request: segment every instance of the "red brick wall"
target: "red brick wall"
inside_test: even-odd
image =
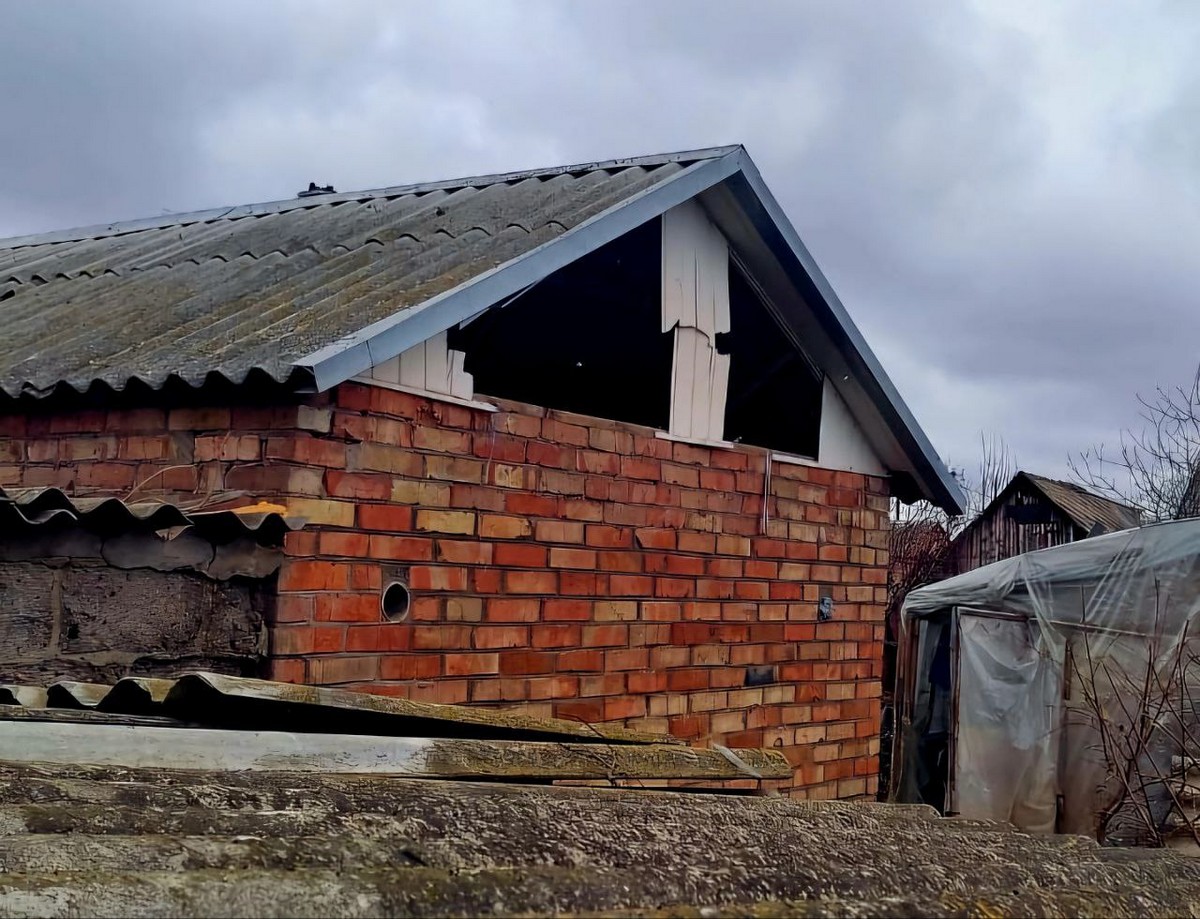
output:
[[[782,748],[796,766],[794,793],[814,797],[851,796],[875,791],[886,568],[887,485],[882,479],[776,462],[771,469],[766,530],[763,534],[764,451],[749,448],[709,449],[664,440],[645,429],[513,404],[494,414],[357,384],[346,384],[331,399],[289,408],[143,410],[0,418],[0,484],[56,484],[79,492],[154,494],[281,499],[312,523],[288,538],[289,560],[280,575],[272,649],[275,678],[360,688],[438,702],[519,705],[547,715],[624,724],[704,742]],[[378,591],[393,574],[407,579],[414,599],[407,622],[381,622]],[[774,665],[777,682],[745,687],[746,666]],[[824,587],[836,601],[833,621],[817,622],[817,603]]]

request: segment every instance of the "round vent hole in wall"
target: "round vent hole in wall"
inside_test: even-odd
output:
[[[404,620],[408,615],[410,608],[411,598],[409,590],[402,581],[392,581],[386,585],[381,596],[381,612],[384,620],[390,622],[399,622]]]

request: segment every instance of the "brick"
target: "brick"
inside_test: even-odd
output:
[[[262,439],[256,435],[236,435],[230,432],[224,434],[196,437],[194,443],[194,460],[199,461],[221,460],[228,461],[255,461],[261,459],[262,451]],[[143,458],[161,458],[155,456]]]
[[[369,553],[371,557],[382,560],[429,561],[434,558],[434,541],[428,538],[388,535],[373,533],[369,535]]]
[[[364,504],[358,506],[357,513],[358,526],[363,529],[388,532],[403,532],[411,529],[413,522],[413,512],[411,507],[386,504]]]
[[[417,511],[416,518],[416,529],[421,531],[468,535],[475,534],[476,516],[473,512],[422,509]]]
[[[715,551],[716,539],[715,535],[708,533],[700,533],[681,531],[678,534],[678,551],[706,554],[711,554]]]
[[[486,620],[492,622],[537,622],[539,618],[540,600],[525,598],[491,598],[486,601]]]
[[[494,652],[487,653],[452,653],[444,655],[443,668],[444,675],[451,677],[499,673],[501,654]]]
[[[362,500],[389,500],[391,493],[392,480],[383,474],[359,473],[350,473],[338,470],[328,470],[325,474],[325,486],[327,494],[334,497],[352,498]]]
[[[638,528],[634,533],[637,544],[644,549],[674,550],[676,546],[676,531],[669,529]]]
[[[430,650],[459,650],[471,648],[473,626],[440,624],[434,625],[411,625],[412,637],[412,647],[413,651]]]
[[[368,594],[323,592],[313,597],[302,598],[294,597],[281,597],[279,601],[304,599],[313,604],[313,620],[325,622],[379,622],[381,615],[379,597],[373,593]]]
[[[350,583],[350,565],[336,562],[300,560],[286,561],[279,576],[279,591],[346,590]]]
[[[369,551],[369,538],[366,534],[347,532],[324,531],[319,534],[319,550],[322,555],[333,556],[365,557]]]
[[[532,528],[528,520],[519,517],[485,514],[480,516],[480,536],[486,538],[517,539],[529,536],[532,532]]]
[[[583,426],[566,423],[552,418],[548,418],[543,421],[541,428],[541,434],[544,439],[557,443],[563,443],[581,447],[587,446],[589,438],[589,429]]]
[[[626,596],[653,596],[654,579],[649,577],[632,575],[612,575],[609,579],[609,590],[611,595]]]
[[[444,616],[449,621],[456,621],[479,622],[483,617],[483,599],[476,597],[450,597],[444,599]]]
[[[647,713],[646,700],[642,697],[605,698],[604,702],[604,720],[617,720],[629,718],[644,717]]]
[[[561,620],[589,620],[592,615],[593,607],[590,600],[565,599],[552,599],[545,602],[543,608],[543,618],[548,621]]]
[[[531,643],[534,648],[575,648],[581,643],[581,625],[570,623],[550,623],[534,625],[531,630]],[[565,656],[560,656],[560,669],[583,669],[579,666],[568,667]],[[599,659],[597,659],[596,666],[590,669],[601,669]]]
[[[558,584],[558,576],[553,572],[529,571],[507,571],[504,576],[505,589],[510,592],[524,594],[543,594],[552,595],[557,592]]]
[[[389,498],[392,503],[421,505],[427,507],[449,507],[451,499],[451,486],[446,484],[398,479],[393,481]]]
[[[153,491],[167,487],[165,480],[165,471],[161,470],[138,477],[133,466],[116,463],[102,462],[84,465],[78,468],[75,482],[80,488],[111,489],[131,489],[138,480],[142,491]],[[190,486],[185,480],[183,490],[193,490],[195,482],[195,470],[186,470],[191,476]]]
[[[584,646],[591,647],[616,646],[623,646],[628,643],[629,629],[627,625],[592,625],[583,627],[581,639]]]
[[[169,430],[213,430],[223,431],[231,429],[231,417],[229,408],[177,408],[170,410],[167,419],[167,426]]]
[[[530,643],[529,627],[517,625],[480,625],[475,631],[473,637],[474,647],[479,650],[528,647]]]
[[[638,619],[638,601],[623,601],[599,600],[594,603],[593,612],[594,618],[598,621],[629,621]]]
[[[307,681],[316,684],[330,684],[371,681],[377,677],[379,672],[379,658],[375,656],[368,657],[332,657],[312,658],[307,661]]]
[[[621,458],[621,475],[628,478],[656,481],[661,479],[662,464],[657,461],[639,457],[626,456]]]
[[[552,517],[557,515],[558,499],[553,496],[532,494],[525,492],[507,494],[505,500],[505,510],[512,514],[546,517]]]
[[[529,463],[538,466],[564,470],[575,469],[577,452],[573,447],[541,441],[532,441],[527,443],[526,452],[526,458]]]
[[[580,522],[553,520],[539,520],[534,523],[534,534],[537,541],[547,543],[582,543],[584,539],[585,525]]]
[[[436,553],[438,560],[456,564],[481,565],[489,565],[493,563],[494,551],[492,544],[469,541],[461,541],[438,539]]]
[[[332,410],[328,408],[301,405],[297,407],[296,425],[299,429],[317,433],[330,433],[332,424]]]
[[[380,678],[386,680],[409,680],[432,679],[438,677],[441,673],[442,658],[438,655],[426,654],[419,655],[387,656],[380,661]]]
[[[557,568],[584,569],[595,569],[597,562],[596,552],[592,550],[554,547],[550,549],[549,558],[550,567]]]
[[[425,473],[428,478],[440,480],[478,484],[482,482],[484,466],[483,461],[471,458],[450,456],[426,456],[425,461]]]
[[[468,576],[466,568],[458,567],[418,565],[412,568],[409,573],[409,587],[413,590],[432,590],[465,591],[467,586]]]
[[[546,567],[548,554],[547,549],[543,546],[525,543],[501,543],[494,546],[494,563],[499,566],[542,568]]]
[[[633,546],[632,531],[627,528],[601,525],[588,525],[586,529],[585,540],[588,546],[600,548],[627,548]]]
[[[285,499],[289,515],[303,518],[311,525],[324,525],[350,528],[355,525],[355,505],[349,502],[299,497]]]
[[[499,654],[499,673],[506,675],[531,675],[553,673],[555,669],[555,656],[552,652],[536,651],[504,651]]]
[[[402,625],[389,623],[385,624],[350,626],[346,633],[345,646],[346,652],[384,651],[393,652],[408,651],[411,646],[412,630]]]
[[[542,677],[534,677],[528,680],[529,699],[569,699],[579,696],[579,678],[575,676],[557,674],[552,676]]]
[[[303,683],[305,679],[305,662],[301,660],[282,660],[277,659],[269,661],[268,679],[279,682]]]
[[[620,457],[614,454],[589,451],[580,451],[576,458],[576,469],[581,472],[605,475],[617,475],[620,471]]]
[[[375,443],[364,443],[351,446],[347,452],[346,465],[351,469],[375,471],[416,478],[422,477],[424,472],[424,464],[421,456],[406,447]]]

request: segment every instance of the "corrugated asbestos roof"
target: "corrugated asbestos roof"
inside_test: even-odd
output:
[[[175,680],[127,679],[114,688],[63,683],[42,693],[0,686],[0,768],[0,916],[472,916],[476,915],[835,916],[1193,916],[1200,891],[1200,861],[1161,851],[1106,849],[1079,837],[1025,835],[1003,824],[940,818],[928,807],[828,801],[804,802],[780,797],[544,784],[559,779],[663,776],[670,765],[686,777],[705,764],[739,776],[735,761],[783,762],[777,751],[717,751],[665,745],[568,722],[195,673]],[[259,755],[250,768],[234,768],[249,750]],[[374,727],[374,736],[346,734]]]
[[[197,535],[216,543],[224,543],[246,535],[263,545],[281,545],[285,533],[300,526],[302,521],[271,512],[221,510],[211,511],[189,511],[172,504],[152,500],[126,501],[113,496],[73,497],[56,488],[9,488],[0,488],[0,531],[11,537],[28,528],[78,526],[88,531],[107,535],[139,531],[152,532],[188,528]]]
[[[771,273],[780,322],[828,374],[895,479],[894,493],[908,501],[924,496],[952,513],[961,513],[964,496],[742,148],[735,146],[219,209],[0,241],[0,392],[12,399],[108,388],[273,380],[297,391],[327,390],[521,292],[562,267],[697,196],[750,270]]]
[[[297,359],[527,252],[687,167],[689,160],[660,157],[296,199],[0,241],[0,388],[11,396],[48,393],[63,384],[81,392],[98,382],[119,390],[135,379],[157,389],[173,376],[200,386],[212,373],[238,383],[257,370],[280,382],[291,379]]]
[[[1141,522],[1139,513],[1136,509],[1097,495],[1076,484],[1051,479],[1028,473],[1021,473],[1055,505],[1086,533],[1091,533],[1099,526],[1102,532],[1114,532],[1138,526]]]

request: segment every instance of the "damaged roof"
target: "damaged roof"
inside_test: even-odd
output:
[[[546,784],[561,779],[624,779],[694,773],[701,766],[739,776],[747,760],[766,770],[784,762],[778,751],[700,750],[622,731],[503,712],[409,702],[331,690],[193,673],[178,680],[128,679],[113,688],[60,683],[41,695],[0,697],[0,915],[389,916],[651,915],[660,916],[1168,916],[1193,914],[1200,887],[1200,861],[1163,851],[1111,849],[1079,837],[1026,835],[1001,824],[941,818],[930,807],[829,801],[808,802],[766,795]],[[238,757],[257,749],[263,754],[246,769]],[[402,760],[395,754],[408,748],[423,755]]]
[[[136,532],[161,532],[186,528],[202,538],[217,543],[225,543],[245,536],[263,545],[282,545],[283,538],[289,530],[298,528],[303,522],[295,518],[286,518],[275,510],[259,511],[252,507],[229,510],[187,510],[177,505],[154,500],[126,501],[114,496],[74,497],[54,487],[19,488],[0,486],[0,531],[11,537],[29,528],[48,529],[78,526],[85,530],[106,535]]]
[[[1114,532],[1138,526],[1143,522],[1137,509],[1098,495],[1076,484],[1051,479],[1021,471],[1018,476],[1023,476],[1051,502],[1070,518],[1072,522],[1086,533],[1097,535],[1106,532]]]
[[[785,328],[833,381],[887,467],[902,476],[895,491],[907,500],[925,496],[952,513],[962,512],[962,494],[741,146],[668,154],[240,206],[0,240],[0,392],[13,398],[107,389],[272,381],[296,391],[324,391],[511,297],[555,271],[689,199],[697,198],[770,297]]]

